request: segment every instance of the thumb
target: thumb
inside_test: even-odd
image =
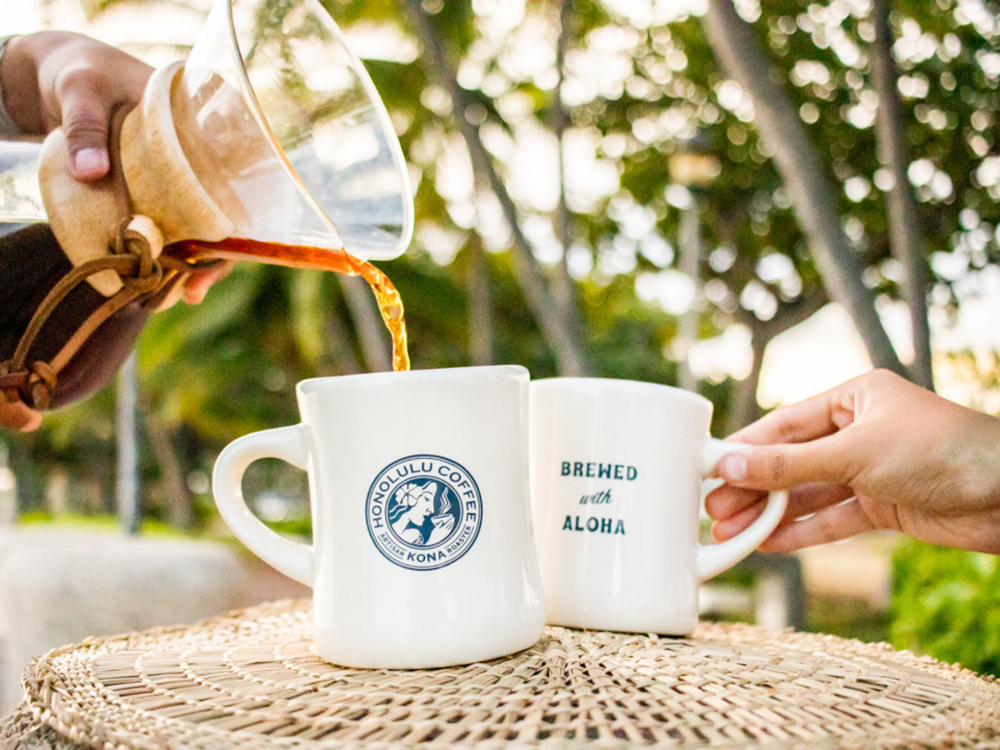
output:
[[[107,109],[95,92],[80,90],[64,96],[62,103],[62,123],[68,154],[68,164],[70,175],[78,181],[88,182],[100,179],[108,173],[110,166],[108,150],[109,116]]]

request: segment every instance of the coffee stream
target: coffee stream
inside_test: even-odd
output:
[[[189,261],[213,259],[221,259],[242,261],[251,260],[290,267],[324,270],[354,276],[361,276],[372,288],[383,320],[391,335],[392,341],[394,371],[407,371],[410,366],[403,306],[400,295],[387,276],[369,262],[354,257],[342,248],[334,249],[260,242],[241,238],[230,238],[217,242],[187,240],[174,243],[164,248],[164,252],[176,258]]]

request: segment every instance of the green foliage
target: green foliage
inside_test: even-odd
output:
[[[894,576],[891,635],[892,643],[897,647],[928,654],[946,662],[956,662],[976,672],[1000,676],[1000,557],[938,547],[906,539],[896,547],[893,560]]]
[[[676,332],[676,319],[654,306],[640,302],[622,288],[626,282],[620,279],[606,286],[588,285],[582,289],[582,301],[588,314],[589,346],[596,363],[596,375],[670,384],[677,383],[677,365],[666,356],[664,351]]]

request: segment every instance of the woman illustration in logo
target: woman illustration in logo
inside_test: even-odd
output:
[[[399,489],[394,496],[395,504],[388,511],[389,522],[392,529],[402,541],[412,546],[421,547],[433,546],[450,535],[456,520],[449,514],[450,504],[446,496],[446,488],[442,488],[440,502],[441,506],[435,516],[435,499],[439,491],[439,484],[433,480],[421,485],[416,482],[410,482]]]

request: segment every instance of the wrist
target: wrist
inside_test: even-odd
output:
[[[4,107],[10,119],[21,134],[45,135],[45,129],[41,98],[38,82],[38,67],[34,51],[37,42],[36,35],[14,36],[8,39],[4,52],[0,59],[0,91]]]
[[[970,507],[979,510],[1000,508],[1000,418],[976,412],[971,418],[968,427],[968,441],[964,457],[958,462],[964,469],[964,485],[962,493]]]
[[[10,139],[20,135],[20,129],[17,125],[11,118],[5,107],[2,84],[0,87],[0,139]],[[0,65],[2,65],[3,57],[8,43],[17,35],[10,35],[0,39]]]

